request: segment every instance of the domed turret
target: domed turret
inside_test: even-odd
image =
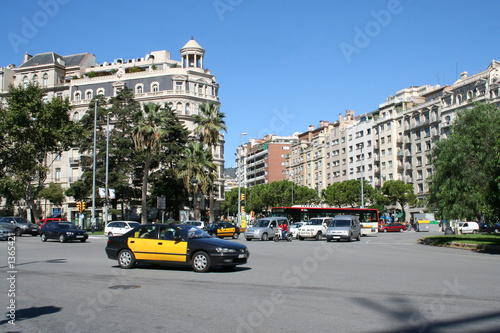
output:
[[[192,37],[191,40],[186,43],[184,47],[180,50],[182,58],[182,68],[198,68],[203,69],[203,58],[205,51]]]

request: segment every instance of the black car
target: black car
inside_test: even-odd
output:
[[[123,235],[110,237],[107,244],[106,253],[109,259],[117,260],[121,268],[131,268],[138,262],[158,264],[183,265],[191,265],[195,272],[206,272],[213,267],[219,266],[230,269],[238,265],[246,264],[249,256],[249,251],[245,245],[212,237],[202,230],[194,226],[188,225],[158,224],[140,225]]]
[[[227,222],[214,222],[216,223],[211,223],[204,228],[202,229],[206,232],[213,237],[217,237],[221,238],[226,237],[233,237],[231,238],[236,239],[239,237],[240,231],[239,227]]]
[[[500,224],[492,224],[482,223],[478,223],[479,227],[479,233],[499,233],[500,231]]]
[[[33,236],[38,236],[39,233],[37,225],[31,222],[24,218],[20,217],[8,216],[10,217],[4,217],[0,218],[0,225],[5,228],[12,230],[16,236],[20,236],[24,234],[29,234]]]
[[[85,230],[80,230],[77,226],[70,222],[63,221],[61,222],[49,222],[44,225],[40,230],[40,236],[43,243],[49,239],[58,239],[62,243],[71,240],[78,240],[84,243],[88,238],[88,234]]]

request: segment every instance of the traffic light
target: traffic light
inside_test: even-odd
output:
[[[82,202],[76,202],[76,206],[79,212],[83,211],[82,210],[82,207],[81,209],[82,205],[81,206]]]
[[[86,208],[86,203],[82,201],[81,204],[81,211],[85,210]]]
[[[241,213],[244,213],[245,211],[245,207],[243,206],[241,206]]]
[[[245,193],[241,193],[241,201],[244,201],[245,199]]]

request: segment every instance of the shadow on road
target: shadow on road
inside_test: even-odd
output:
[[[33,307],[24,309],[20,309],[15,312],[15,318],[16,322],[41,316],[54,313],[61,311],[62,307],[48,306],[44,306],[40,307]],[[10,318],[8,317],[9,318],[1,321],[0,322],[0,326],[5,324],[9,322]],[[9,314],[10,313],[5,314],[8,316]]]

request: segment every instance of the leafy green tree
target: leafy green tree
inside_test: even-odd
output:
[[[451,126],[449,136],[444,140],[438,141],[432,152],[433,174],[430,180],[428,202],[430,207],[438,212],[443,219],[473,219],[482,215],[488,217],[496,219],[500,217],[500,119],[500,111],[495,105],[477,104],[474,108],[458,112],[456,122]]]
[[[79,134],[74,124],[69,118],[69,112],[70,108],[69,101],[56,98],[48,102],[43,100],[45,94],[42,89],[30,84],[26,88],[10,86],[8,95],[6,99],[6,107],[0,109],[0,131],[1,135],[0,160],[0,185],[3,189],[5,198],[10,199],[23,198],[36,221],[38,218],[38,213],[36,207],[36,200],[44,186],[47,175],[53,162],[61,153],[69,148]]]
[[[330,185],[322,191],[324,201],[330,205],[336,207],[344,207],[348,206],[353,207],[361,207],[361,182],[358,180],[348,180]],[[376,198],[376,191],[367,180],[363,180],[363,197],[364,205],[367,206],[374,202]]]
[[[221,204],[221,210],[222,214],[235,215],[237,214],[238,190],[238,188],[234,188],[230,191],[225,193],[225,199]]]
[[[43,198],[50,201],[50,202],[56,206],[60,206],[65,202],[65,198],[64,191],[61,185],[61,184],[50,182],[48,186],[48,187],[43,188],[39,193],[39,197]]]
[[[389,180],[384,183],[380,191],[394,204],[398,203],[401,207],[403,214],[403,221],[405,221],[405,205],[412,205],[417,202],[417,198],[414,193],[413,184],[406,184],[400,180]]]
[[[210,147],[212,154],[214,154],[214,149],[219,143],[221,131],[227,131],[224,119],[226,115],[222,112],[220,112],[220,106],[213,103],[215,102],[208,102],[199,106],[199,114],[195,116],[195,124],[197,125],[194,130],[194,133],[198,135],[205,144]],[[209,189],[210,207],[210,222],[214,222],[214,197],[213,186]]]

